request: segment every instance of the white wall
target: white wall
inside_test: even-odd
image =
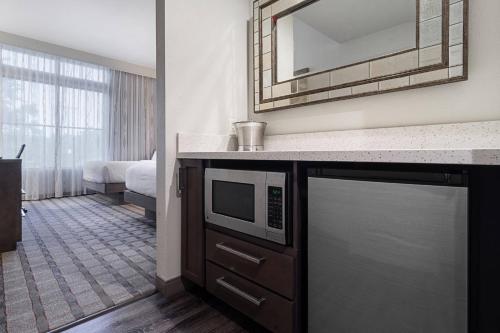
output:
[[[156,78],[156,70],[154,66],[150,67],[135,64],[114,58],[106,57],[84,51],[66,47],[38,40],[0,31],[0,43],[12,46],[31,50],[80,61],[100,65],[108,68],[133,74]]]
[[[165,149],[159,148],[159,152],[165,152],[165,168],[160,162],[158,173],[159,182],[157,228],[157,272],[159,277],[167,281],[180,275],[180,202],[175,193],[176,132],[227,134],[230,129],[231,122],[245,118],[247,109],[247,40],[248,0],[195,0],[187,1],[165,0],[165,96],[166,102],[164,131],[158,139]]]
[[[268,121],[267,134],[291,133],[400,126],[494,120],[500,120],[500,0],[470,0],[469,54],[469,80],[463,82],[354,99],[321,104],[262,114],[250,114],[251,119]]]

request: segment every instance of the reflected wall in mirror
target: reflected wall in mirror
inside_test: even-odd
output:
[[[255,112],[266,112],[311,104],[365,96],[466,80],[468,71],[468,0],[254,0],[253,38],[253,72],[254,102],[252,107]]]
[[[338,68],[417,48],[417,0],[320,0],[312,3],[278,19],[276,25],[277,69],[277,81],[281,82],[300,76]]]

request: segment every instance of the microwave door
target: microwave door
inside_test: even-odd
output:
[[[207,169],[205,179],[205,199],[206,221],[213,224],[258,237],[262,238],[266,236],[265,222],[265,194],[266,176],[260,172],[235,170]]]

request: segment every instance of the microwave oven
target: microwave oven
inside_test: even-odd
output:
[[[205,216],[206,222],[284,245],[289,244],[291,236],[291,225],[288,212],[289,196],[287,182],[287,172],[272,172],[206,168],[205,173]]]

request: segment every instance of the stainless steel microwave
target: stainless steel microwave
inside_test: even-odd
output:
[[[288,213],[287,174],[279,172],[251,171],[241,170],[206,168],[205,173],[205,214],[206,222],[281,244],[287,244],[290,239],[291,226],[288,220]]]

